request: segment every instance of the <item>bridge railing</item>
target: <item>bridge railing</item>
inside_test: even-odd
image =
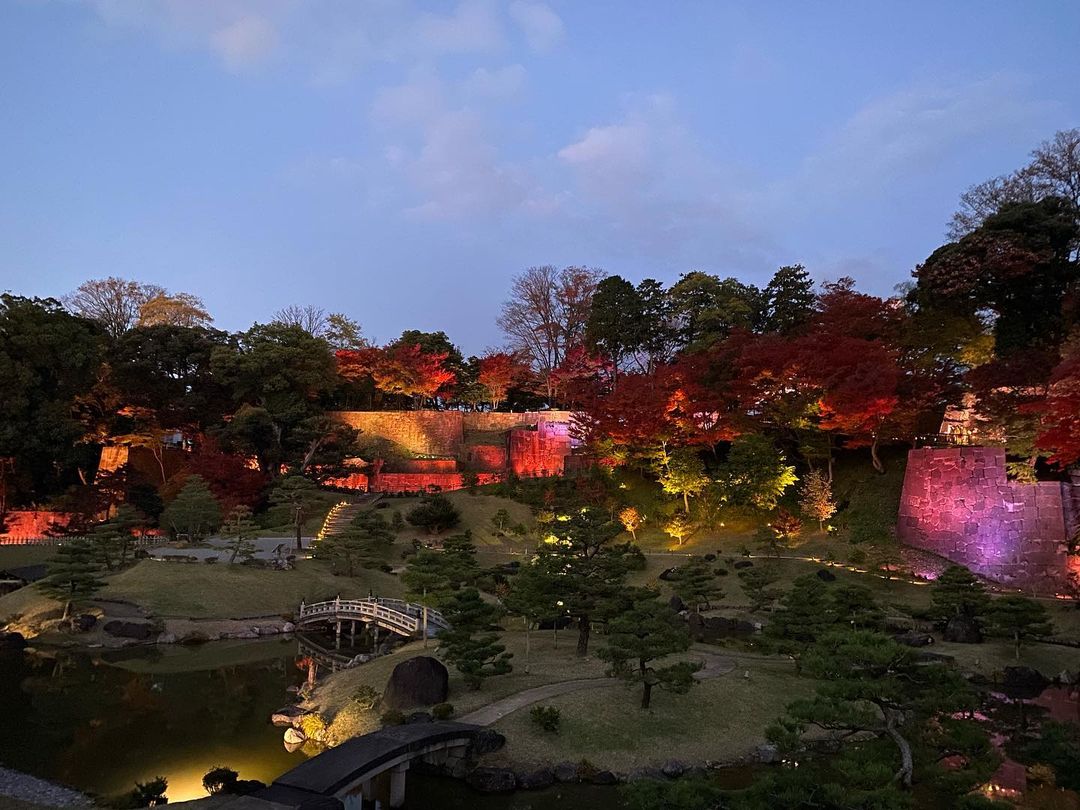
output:
[[[424,607],[404,600],[371,597],[364,599],[338,599],[310,604],[301,604],[297,619],[298,624],[321,619],[346,619],[353,618],[372,619],[408,635],[415,634],[422,629]],[[429,608],[427,612],[428,631],[448,628],[449,624],[439,612]]]

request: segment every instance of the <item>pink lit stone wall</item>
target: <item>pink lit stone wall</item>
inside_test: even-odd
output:
[[[909,454],[898,518],[898,538],[906,544],[936,553],[992,580],[1022,588],[1051,593],[1059,591],[1068,578],[1071,560],[1066,553],[1066,543],[1072,525],[1065,515],[1074,497],[1072,485],[1055,482],[1024,484],[1007,480],[1004,449],[989,447],[962,447],[945,449],[914,449]]]

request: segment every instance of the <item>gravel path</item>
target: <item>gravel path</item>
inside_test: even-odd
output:
[[[5,796],[48,807],[90,807],[93,803],[87,796],[74,790],[16,771],[0,767],[0,796]]]
[[[458,718],[459,722],[485,726],[491,725],[509,714],[539,701],[578,691],[612,685],[617,682],[606,676],[557,682],[523,690]],[[694,655],[702,661],[704,667],[692,676],[699,681],[724,676],[735,668],[735,662],[728,657],[704,652],[695,651]]]

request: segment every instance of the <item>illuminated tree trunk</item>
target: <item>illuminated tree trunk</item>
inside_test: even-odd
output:
[[[591,621],[588,616],[584,615],[579,618],[579,634],[577,644],[577,655],[582,656],[587,655],[591,629]]]

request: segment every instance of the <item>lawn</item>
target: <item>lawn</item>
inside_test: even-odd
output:
[[[530,529],[535,525],[531,510],[526,504],[489,494],[470,494],[465,491],[446,492],[445,497],[453,503],[461,513],[461,520],[458,526],[439,535],[432,535],[408,525],[399,535],[398,542],[410,543],[414,537],[423,542],[471,530],[474,543],[482,550],[520,550],[526,545],[536,541],[509,536],[500,538],[495,536],[492,520],[498,510],[505,509],[510,515],[509,525],[521,524]],[[393,518],[393,512],[399,512],[403,518],[421,502],[421,497],[388,498],[382,502],[390,505],[380,510],[388,521]]]
[[[0,570],[49,562],[56,554],[56,547],[43,545],[0,545]]]
[[[138,604],[156,616],[182,618],[239,618],[276,614],[292,614],[302,599],[310,602],[333,598],[339,594],[347,599],[366,596],[371,592],[381,596],[397,597],[403,592],[397,577],[382,572],[364,570],[357,578],[334,577],[325,562],[314,560],[300,560],[292,571],[275,571],[253,567],[161,562],[145,560],[106,579],[106,586],[99,594],[102,598],[126,600]]]

